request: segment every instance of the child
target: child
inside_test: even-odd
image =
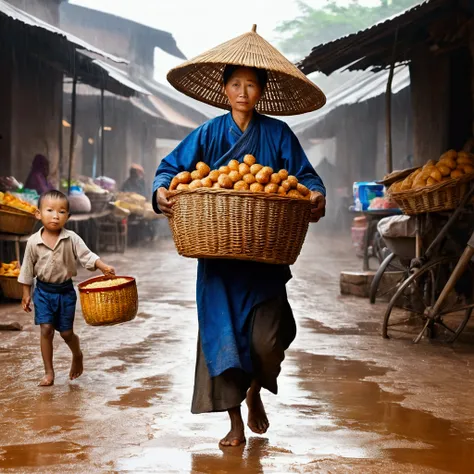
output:
[[[50,386],[54,384],[53,353],[53,344],[54,330],[58,331],[71,350],[73,357],[69,376],[71,380],[78,378],[83,373],[83,358],[78,337],[73,331],[73,326],[77,296],[71,278],[77,275],[76,263],[77,259],[86,268],[92,271],[99,269],[106,275],[115,275],[115,269],[100,260],[98,256],[91,252],[80,237],[75,233],[64,228],[70,216],[68,199],[62,192],[52,190],[40,195],[36,217],[44,226],[29,238],[26,248],[24,259],[18,281],[23,284],[23,293],[22,306],[25,312],[31,312],[31,287],[36,276],[36,286],[33,297],[35,312],[35,324],[41,326],[41,349],[45,372],[39,386]]]

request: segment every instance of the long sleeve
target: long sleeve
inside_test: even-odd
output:
[[[293,175],[297,177],[299,181],[312,191],[316,191],[320,192],[324,195],[326,195],[326,189],[321,179],[312,166],[307,157],[298,139],[286,123],[282,132],[281,148],[282,158],[286,164],[285,167],[291,175]]]
[[[194,169],[196,164],[204,158],[205,154],[205,147],[207,131],[206,123],[195,130],[190,134],[167,156],[162,160],[157,170],[153,184],[153,193],[152,202],[155,212],[160,213],[156,203],[156,191],[161,187],[169,188],[172,178],[180,172]]]
[[[34,280],[35,274],[34,276],[35,259],[33,253],[33,247],[31,243],[31,238],[27,243],[23,260],[20,271],[20,274],[18,278],[18,282],[27,285],[32,285]]]
[[[90,250],[82,239],[76,234],[72,237],[73,239],[74,253],[82,266],[90,271],[94,271],[96,268],[96,262],[100,257],[94,253]]]

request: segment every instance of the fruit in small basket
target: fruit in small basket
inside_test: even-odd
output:
[[[250,171],[254,176],[258,174],[258,172],[262,170],[263,169],[263,165],[257,164],[255,164],[250,167]]]
[[[228,175],[230,173],[231,169],[227,166],[222,166],[219,168],[219,172],[222,174],[226,174]]]
[[[241,163],[239,166],[238,172],[243,176],[250,173],[250,166],[245,163]]]
[[[451,173],[450,177],[454,179],[462,177],[464,175],[464,171],[460,169],[454,169]]]
[[[220,175],[220,172],[218,170],[214,170],[210,172],[208,177],[215,183],[217,182]]]
[[[228,167],[229,167],[231,171],[238,171],[240,163],[236,160],[234,160],[236,159],[232,160],[228,163]]]
[[[265,188],[264,185],[261,184],[256,182],[250,185],[250,191],[255,192],[264,192]]]
[[[1,263],[0,268],[0,276],[11,277],[17,278],[18,277],[20,273],[20,269],[19,262],[17,261],[13,261],[9,263]]]
[[[277,193],[279,188],[278,184],[272,183],[270,183],[266,185],[264,191],[267,193]]]
[[[447,166],[442,163],[439,163],[436,165],[438,169],[442,176],[443,177],[449,176],[451,172],[451,169]]]
[[[213,182],[211,178],[210,177],[206,177],[202,179],[201,182],[203,186],[204,187],[208,188],[212,188],[213,184]]]
[[[255,177],[257,182],[264,185],[269,183],[271,177],[271,173],[265,172],[263,168],[256,174],[256,176]]]
[[[210,173],[211,169],[210,168],[206,163],[202,162],[198,162],[196,166],[196,170],[200,171],[202,173],[202,177],[206,177]]]

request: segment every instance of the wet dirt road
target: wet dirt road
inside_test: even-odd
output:
[[[263,394],[271,425],[268,433],[262,437],[249,433],[246,447],[219,449],[216,441],[228,431],[226,414],[190,415],[197,327],[194,300],[195,262],[176,256],[171,241],[160,241],[152,248],[129,251],[125,256],[107,257],[121,273],[137,276],[140,298],[139,316],[133,322],[109,328],[87,327],[78,313],[76,325],[85,353],[85,374],[74,383],[67,380],[70,358],[66,345],[56,337],[56,386],[44,389],[35,386],[43,370],[38,345],[38,329],[15,306],[0,306],[0,319],[16,319],[26,326],[24,332],[0,332],[0,472],[10,473],[324,473],[474,473],[474,412],[473,381],[474,344],[467,341],[450,348],[423,342],[419,346],[384,340],[378,335],[383,307],[370,307],[366,300],[339,297],[338,271],[360,266],[344,245],[311,234],[296,266],[288,291],[300,331],[283,365],[279,395]]]

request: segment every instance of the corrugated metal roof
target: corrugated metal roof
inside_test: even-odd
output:
[[[327,96],[327,102],[325,106],[317,111],[297,117],[291,117],[286,120],[296,134],[302,133],[325,117],[330,112],[343,105],[348,105],[363,102],[381,95],[385,94],[389,71],[385,70],[378,72],[366,71],[349,73],[350,78]],[[392,84],[392,93],[394,94],[409,86],[410,82],[409,66],[400,66],[395,69]],[[346,70],[335,71],[334,76],[347,74]]]
[[[149,95],[152,93],[147,90],[136,83],[129,78],[127,73],[123,71],[118,69],[102,60],[97,59],[93,59],[92,63],[97,65],[105,71],[109,77],[115,80],[126,87],[135,91],[141,94]]]
[[[109,13],[66,2],[62,2],[60,6],[60,18],[61,26],[74,30],[73,28],[78,26],[89,28],[95,28],[99,30],[119,31],[123,34],[127,29],[134,37],[153,42],[155,46],[161,49],[169,54],[181,59],[187,59],[178,47],[176,41],[171,33]]]
[[[108,53],[67,32],[60,29],[26,12],[25,12],[3,0],[0,0],[0,13],[12,19],[12,20],[21,22],[31,27],[40,28],[50,33],[64,38],[77,47],[91,52],[117,63],[129,64],[127,60]]]
[[[352,69],[366,69],[371,66],[386,66],[390,59],[392,54],[395,31],[398,31],[398,41],[399,45],[405,40],[409,44],[426,41],[426,35],[421,30],[421,25],[427,24],[433,21],[434,14],[440,16],[456,7],[458,0],[425,0],[419,4],[393,16],[379,22],[366,29],[360,31],[314,47],[309,55],[299,62],[298,66],[306,75],[319,70],[328,75],[341,68],[350,64]],[[405,48],[399,46],[397,50],[397,61],[406,61]],[[358,61],[362,59],[362,64]]]

